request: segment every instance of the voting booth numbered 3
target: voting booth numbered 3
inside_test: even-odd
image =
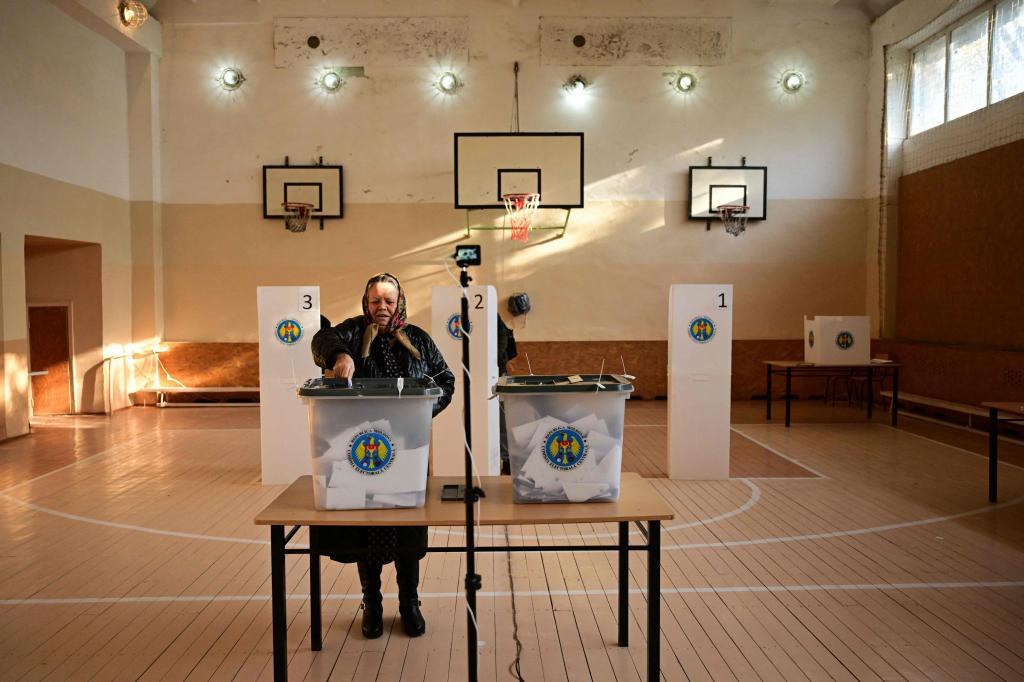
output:
[[[733,286],[729,284],[678,284],[670,287],[669,322],[668,407],[669,417],[668,440],[668,471],[670,479],[717,480],[729,478],[733,296]]]
[[[320,327],[320,301],[319,286],[275,286],[257,288],[259,345],[261,476],[263,484],[290,484],[298,477],[310,474],[310,462],[303,447],[308,429],[305,406],[295,396],[295,388],[311,376],[319,376],[321,372],[312,359],[311,340]]]
[[[499,408],[497,400],[491,399],[498,376],[497,357],[497,296],[494,286],[474,285],[466,288],[469,303],[471,428],[474,460],[480,476],[500,474],[499,424]],[[463,475],[465,468],[465,445],[463,415],[463,391],[455,390],[451,405],[434,419],[432,444],[433,460],[432,473],[436,476]],[[461,288],[456,286],[434,286],[432,290],[432,338],[456,377],[462,377]]]

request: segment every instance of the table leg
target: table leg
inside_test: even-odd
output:
[[[867,394],[866,398],[867,406],[867,416],[868,420],[871,420],[873,416],[873,382],[874,374],[873,367],[869,365],[867,368]]]
[[[994,504],[997,500],[998,454],[998,421],[999,417],[997,408],[990,408],[989,413],[989,501]]]
[[[309,526],[310,566],[309,570],[310,582],[310,607],[311,629],[311,650],[316,651],[322,650],[322,625],[321,576],[321,563],[319,549],[319,535],[317,526]]]
[[[772,369],[771,365],[766,365],[767,370],[766,373],[766,420],[770,421],[772,417],[771,413],[772,407]]]
[[[891,411],[892,409],[891,420],[891,425],[896,428],[898,421],[898,406],[899,384],[899,367],[893,367],[893,379],[892,400]]]
[[[619,562],[618,575],[619,579],[618,610],[618,646],[623,647],[628,647],[629,603],[629,552],[628,548],[629,534],[629,522],[619,522]]]
[[[660,624],[660,541],[661,525],[660,521],[653,520],[648,522],[648,622],[647,626],[648,650],[648,682],[660,680],[660,643],[661,639]]]
[[[286,619],[284,529],[283,525],[272,525],[271,529],[272,619],[273,665],[275,682],[285,682],[287,678],[287,624]]]
[[[791,421],[791,389],[792,369],[787,366],[786,373],[785,400],[785,426],[789,428]]]

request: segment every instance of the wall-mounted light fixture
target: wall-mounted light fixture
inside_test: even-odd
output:
[[[136,28],[142,25],[148,19],[148,11],[143,3],[138,0],[121,0],[118,6],[118,17],[123,26],[127,28]]]
[[[680,93],[688,93],[692,91],[696,88],[698,81],[694,74],[683,72],[679,72],[672,81],[672,84],[675,90]]]
[[[338,92],[344,84],[344,80],[336,70],[328,69],[322,73],[317,82],[322,91],[327,94],[334,94]]]
[[[784,92],[788,94],[795,94],[802,88],[805,82],[805,78],[803,74],[794,70],[787,70],[782,76],[779,82]]]
[[[240,70],[234,67],[225,67],[218,76],[217,79],[223,89],[231,91],[238,89],[246,79]]]
[[[456,74],[450,71],[446,71],[437,80],[436,86],[441,93],[448,95],[453,95],[462,85],[462,83]]]

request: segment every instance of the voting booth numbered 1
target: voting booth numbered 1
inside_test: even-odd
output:
[[[733,293],[732,284],[678,284],[670,287],[669,324],[668,400],[669,416],[668,441],[668,473],[670,479],[710,480],[729,478]]]
[[[312,473],[306,444],[309,438],[307,408],[295,393],[296,387],[312,377],[321,376],[321,370],[312,362],[311,339],[320,327],[319,286],[257,287],[259,339],[261,467],[263,484],[291,484],[296,478]]]
[[[499,424],[499,407],[497,399],[491,399],[498,376],[497,361],[497,296],[494,286],[467,286],[469,301],[470,364],[471,378],[470,389],[473,455],[479,475],[500,475]],[[465,448],[462,391],[457,388],[450,406],[432,421],[432,474],[438,476],[462,476],[465,472]],[[432,290],[432,338],[458,380],[462,378],[461,289],[456,286],[435,286]]]
[[[870,316],[824,316],[804,317],[804,361],[809,364],[854,365],[868,364],[870,360]]]

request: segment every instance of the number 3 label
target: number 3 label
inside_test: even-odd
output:
[[[319,309],[319,287],[299,287],[299,311],[302,312],[310,311],[314,309]]]

